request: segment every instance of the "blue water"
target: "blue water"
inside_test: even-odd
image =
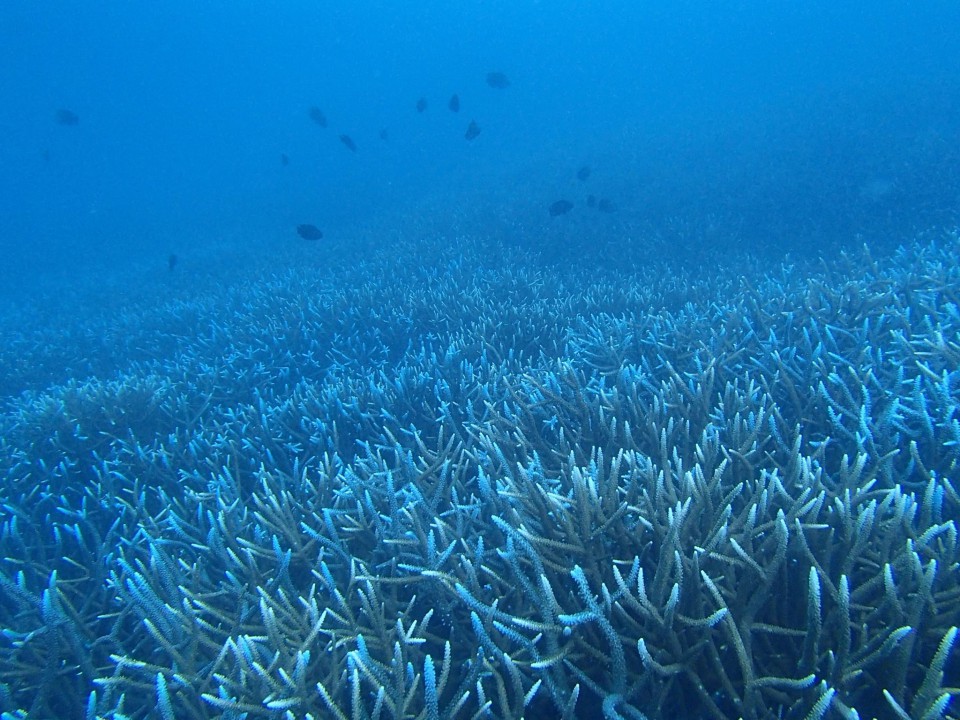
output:
[[[507,717],[957,717],[954,628],[960,624],[959,456],[960,438],[960,5],[943,0],[915,3],[497,0],[445,2],[4,2],[0,13],[0,713],[7,718]],[[322,239],[297,234],[308,223]]]
[[[913,227],[950,221],[957,199],[957,7],[951,3],[646,3],[475,2],[401,7],[388,3],[293,3],[244,9],[233,3],[168,3],[148,9],[120,4],[59,3],[56,8],[13,0],[0,9],[2,44],[0,186],[4,275],[40,283],[52,272],[81,273],[87,266],[122,274],[132,262],[164,264],[169,251],[183,256],[216,236],[270,255],[277,243],[293,243],[290,226],[307,219],[343,236],[371,213],[391,213],[404,223],[403,210],[429,195],[446,210],[464,193],[502,193],[533,216],[570,189],[572,173],[584,162],[595,169],[590,190],[608,194],[636,221],[710,213],[751,246],[844,243],[859,232],[890,237]],[[483,80],[491,69],[508,74],[510,89],[492,91]],[[306,115],[313,104],[323,109],[331,125],[322,131]],[[53,116],[62,107],[78,114],[77,127],[59,126]],[[477,119],[483,134],[471,144],[461,137],[470,119]],[[343,132],[357,140],[359,153],[350,155],[336,139]],[[450,94],[459,93],[463,109],[454,116],[445,107]],[[413,107],[421,96],[430,102],[422,116]]]

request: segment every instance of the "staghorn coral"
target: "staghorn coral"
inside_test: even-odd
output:
[[[912,246],[889,258],[850,257],[825,270],[726,271],[698,281],[655,269],[595,275],[497,268],[478,247],[436,261],[444,273],[383,262],[327,278],[292,272],[207,305],[208,330],[170,355],[118,365],[118,377],[59,386],[15,400],[4,419],[0,521],[0,707],[8,717],[526,718],[543,717],[953,717],[958,669],[951,656],[960,619],[960,551],[956,540],[960,321],[956,238]]]

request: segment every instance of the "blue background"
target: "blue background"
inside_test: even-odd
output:
[[[184,268],[243,251],[273,267],[299,248],[294,226],[311,222],[346,249],[370,220],[415,232],[417,219],[493,234],[569,260],[581,256],[577,237],[668,235],[679,222],[712,228],[682,241],[696,246],[720,241],[758,252],[795,249],[810,253],[833,243],[897,241],[915,230],[953,221],[957,208],[960,111],[960,6],[951,2],[530,2],[286,2],[42,3],[8,0],[0,6],[0,279],[8,302],[91,273],[121,276],[165,269],[169,252],[177,253]],[[583,210],[587,192],[610,198],[618,209],[616,223]],[[547,206],[560,197],[576,204],[565,226],[545,223]],[[505,72],[513,84],[503,91],[487,87],[484,76],[492,70]],[[54,115],[64,107],[80,116],[78,126],[59,125]],[[309,120],[308,108],[317,105],[331,124],[324,130]],[[462,134],[472,118],[482,127],[480,138],[468,144]],[[578,185],[574,172],[584,163],[594,170],[588,184]],[[445,105],[451,93],[459,93],[463,109],[455,116]],[[352,155],[337,139],[348,133],[360,148]],[[421,95],[430,102],[423,115],[413,107]]]

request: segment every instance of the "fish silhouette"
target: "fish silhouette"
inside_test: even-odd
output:
[[[319,228],[312,224],[299,224],[296,229],[297,232],[300,237],[306,240],[315,241],[323,238],[323,233]]]
[[[417,113],[422,113],[426,110],[428,106],[428,100],[424,97],[422,97],[417,100],[416,107]]]
[[[455,113],[459,112],[460,108],[460,100],[458,94],[453,94],[450,98],[448,102],[448,106],[449,110]]]
[[[179,261],[178,255],[171,253],[168,257],[168,271],[173,272]]]
[[[504,73],[496,71],[487,73],[486,82],[491,88],[500,89],[504,89],[510,86],[510,81]]]
[[[342,133],[339,137],[340,140],[346,148],[353,152],[357,152],[357,147],[355,143],[350,136]]]
[[[582,181],[586,181],[590,176],[591,172],[591,168],[587,165],[583,165],[577,172],[577,176],[578,180]]]
[[[79,116],[74,112],[65,108],[61,108],[56,111],[55,118],[58,124],[66,126],[77,126],[79,123]]]
[[[473,119],[471,121],[464,135],[464,136],[467,141],[471,141],[477,137],[480,134],[481,130],[478,124]]]
[[[326,116],[320,108],[312,105],[309,110],[309,117],[314,123],[323,128],[327,128],[328,122]]]
[[[549,207],[549,213],[551,217],[556,217],[567,214],[573,207],[573,203],[567,200],[562,199],[552,203]]]

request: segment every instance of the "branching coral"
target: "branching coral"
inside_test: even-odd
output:
[[[461,260],[446,277],[396,274],[378,299],[373,281],[342,283],[295,312],[298,276],[285,277],[284,293],[261,293],[174,360],[141,365],[119,380],[68,385],[22,399],[4,421],[0,572],[0,708],[10,717],[530,718],[787,717],[952,717],[959,672],[953,659],[960,609],[957,484],[960,330],[953,240],[807,280],[790,270],[744,280],[730,271],[688,286],[688,303],[651,313],[677,294],[677,279],[638,274],[544,279]]]

